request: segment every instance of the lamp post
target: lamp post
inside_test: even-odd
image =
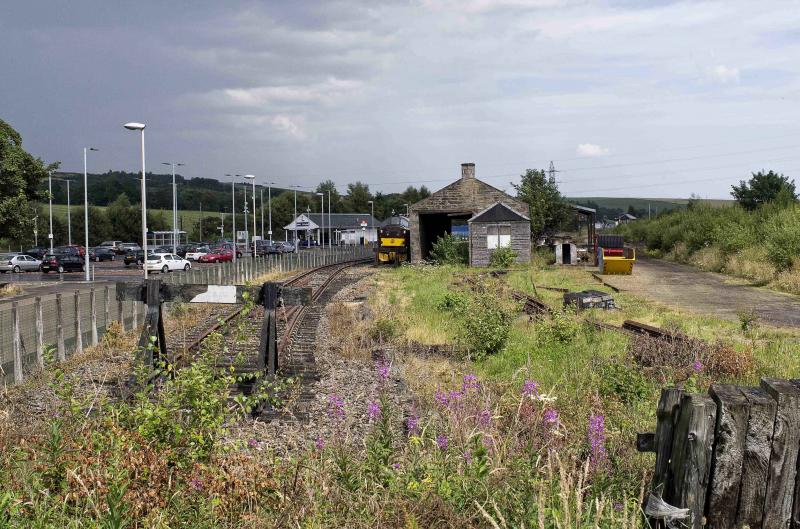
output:
[[[371,200],[367,202],[371,205],[371,213],[370,228],[370,232],[374,234],[374,202],[375,201]]]
[[[329,205],[328,212],[328,248],[330,249],[332,246],[331,228],[332,222],[331,211],[331,191],[329,187],[328,192],[328,207]]]
[[[170,162],[162,162],[162,165],[166,165],[171,166],[172,170],[173,203],[173,232],[172,236],[173,248],[173,254],[177,254],[177,241],[176,243],[177,235],[177,200],[176,177],[175,170],[176,166],[184,166],[184,163]],[[201,217],[201,223],[202,221],[202,215]]]
[[[403,204],[404,207],[405,205],[406,211],[406,217],[408,217],[410,216],[409,209],[409,204]]]
[[[264,230],[264,217],[263,212],[264,214],[263,193],[263,188],[259,189],[260,202],[260,206],[259,210],[260,212],[261,234],[261,239],[262,241],[266,240],[264,236],[265,235]]]
[[[68,245],[72,246],[71,231],[71,211],[70,188],[70,182],[68,179],[64,179],[67,185],[67,203],[68,209],[67,207],[68,227]]]
[[[53,254],[53,238],[52,215],[52,170],[48,172],[48,189],[49,211],[49,231],[48,236],[50,244],[50,253]]]
[[[38,247],[38,215],[34,215],[34,229],[33,231],[35,239],[35,247]]]
[[[324,225],[325,221],[324,204],[325,200],[324,197],[324,193],[320,192],[317,192],[316,195],[320,196],[321,200],[321,214],[320,237],[320,247],[324,248],[324,232],[325,228]]]
[[[84,147],[84,209],[84,220],[85,242],[85,261],[84,265],[85,273],[85,280],[90,281],[90,266],[89,262],[90,258],[89,253],[89,239],[88,235],[89,231],[88,224],[88,185],[87,156],[87,151],[97,151],[98,149],[91,147]],[[143,173],[143,186],[144,184],[144,171]]]
[[[272,227],[271,204],[271,186],[275,184],[275,182],[267,182],[268,188],[268,230],[269,242],[271,246],[273,242],[272,234],[273,235]]]
[[[293,220],[294,226],[294,253],[298,253],[297,236],[297,188],[301,186],[293,185],[291,186],[294,190],[294,222]]]
[[[253,219],[253,238],[252,242],[253,246],[253,258],[257,257],[256,256],[257,250],[257,246],[255,237],[257,232],[256,229],[256,205],[255,182],[255,175],[249,174],[245,174],[244,178],[252,181],[252,195],[253,209],[252,213]]]
[[[145,147],[144,130],[146,126],[144,123],[131,122],[124,125],[127,130],[140,130],[141,142],[142,173],[141,186],[142,218],[142,232],[143,268],[144,278],[148,279],[147,262],[147,253],[146,198],[146,182]]]
[[[233,251],[232,261],[236,262],[237,246],[236,225],[235,220],[236,216],[235,209],[235,178],[242,175],[234,174],[227,174],[224,176],[230,176],[232,180],[232,229]]]

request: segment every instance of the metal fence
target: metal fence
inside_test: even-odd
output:
[[[143,303],[131,301],[117,301],[115,283],[100,284],[82,284],[73,291],[19,299],[12,302],[0,302],[0,384],[19,383],[30,373],[42,368],[49,361],[61,362],[73,354],[98,343],[110,322],[119,321],[125,330],[135,329],[143,320],[145,307]],[[373,256],[373,250],[368,247],[353,246],[327,249],[312,249],[293,254],[282,254],[253,258],[245,258],[200,269],[168,274],[161,279],[168,284],[241,284],[269,273],[288,272]]]

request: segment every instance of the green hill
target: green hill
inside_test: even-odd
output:
[[[612,217],[627,212],[632,208],[637,217],[646,217],[649,211],[652,216],[662,212],[685,208],[691,199],[656,198],[597,197],[565,197],[568,202],[598,209],[598,217]],[[710,199],[701,199],[697,201],[716,207],[725,207],[733,204],[734,200]]]

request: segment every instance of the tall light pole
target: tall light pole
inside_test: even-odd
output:
[[[236,261],[237,247],[236,225],[235,220],[236,216],[235,207],[235,178],[242,175],[234,174],[227,174],[224,176],[230,176],[232,180],[232,230],[233,250],[233,254],[232,258],[234,262]]]
[[[84,159],[84,220],[85,242],[85,261],[84,265],[85,273],[85,280],[90,281],[90,272],[89,239],[88,232],[89,234],[88,211],[88,182],[87,159],[87,151],[97,151],[98,149],[91,147],[84,147],[83,151]],[[143,180],[144,178],[144,172],[143,174]]]
[[[409,209],[409,204],[403,204],[404,207],[405,205],[406,211],[406,217],[408,217],[410,216]]]
[[[328,212],[328,248],[330,249],[332,244],[331,229],[332,221],[331,211],[332,213],[331,204],[331,190],[329,187],[328,192],[328,207],[329,205]]]
[[[370,230],[373,234],[374,232],[374,202],[375,201],[371,200],[367,202],[371,205],[371,216],[370,225],[371,223]]]
[[[142,123],[132,122],[123,125],[127,130],[140,130],[141,142],[142,173],[141,186],[142,218],[142,235],[143,267],[144,279],[148,278],[147,264],[148,251],[147,253],[146,198],[146,182],[145,146],[144,131],[146,125]]]
[[[49,231],[48,236],[50,244],[50,253],[53,254],[53,236],[52,213],[52,170],[48,172],[48,183],[49,217]]]
[[[70,182],[68,179],[64,179],[67,185],[67,203],[68,209],[67,207],[68,227],[68,245],[72,246],[71,231],[71,211],[70,188]]]
[[[294,190],[294,222],[293,220],[294,226],[294,253],[298,253],[297,236],[297,188],[301,186],[293,185],[291,186]]]
[[[324,230],[325,230],[324,226],[325,222],[324,203],[325,199],[324,198],[324,193],[320,192],[317,192],[316,195],[320,196],[321,200],[321,214],[320,237],[320,246],[324,249]]]
[[[271,204],[271,186],[275,184],[275,182],[267,182],[268,186],[268,233],[270,245],[272,245],[273,241],[272,235],[273,235],[272,227]]]
[[[173,232],[172,236],[173,248],[173,254],[177,254],[177,205],[177,198],[176,177],[175,170],[176,166],[184,166],[184,163],[170,162],[162,162],[162,165],[167,165],[172,167],[172,176],[173,198]],[[201,221],[202,223],[202,216]]]
[[[252,238],[253,250],[253,258],[257,257],[256,256],[257,250],[257,246],[255,237],[257,232],[256,223],[256,205],[255,182],[255,175],[249,174],[245,174],[244,178],[252,181],[252,195],[253,209],[252,213],[253,221],[253,234]]]
[[[264,230],[264,217],[263,212],[264,214],[263,193],[263,186],[259,191],[260,202],[260,206],[259,210],[260,212],[261,236],[261,240],[264,241],[266,240],[264,236],[265,235]]]

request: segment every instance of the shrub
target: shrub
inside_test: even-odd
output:
[[[506,342],[510,331],[512,320],[512,313],[501,305],[496,297],[486,292],[475,297],[464,315],[459,334],[459,340],[475,361],[501,350]]]
[[[444,311],[463,312],[469,305],[469,300],[467,296],[462,293],[456,292],[448,292],[437,304],[437,309]]]
[[[800,255],[800,209],[793,206],[781,210],[767,220],[764,226],[765,243],[771,263],[780,271],[787,269],[791,266],[793,259]]]
[[[554,311],[551,316],[551,319],[542,321],[539,325],[539,333],[547,340],[552,342],[569,343],[573,341],[579,333],[581,324],[570,311]]]
[[[491,254],[489,262],[489,266],[500,268],[508,268],[516,262],[518,255],[514,250],[509,247],[496,248]]]
[[[439,264],[451,264],[455,265],[462,264],[464,265],[468,263],[468,241],[455,237],[450,234],[444,234],[437,239],[432,248],[431,253],[432,260]]]
[[[612,361],[602,365],[600,369],[600,393],[604,396],[612,396],[618,398],[622,403],[630,404],[641,400],[645,398],[649,392],[647,380],[636,370],[618,361]]]

